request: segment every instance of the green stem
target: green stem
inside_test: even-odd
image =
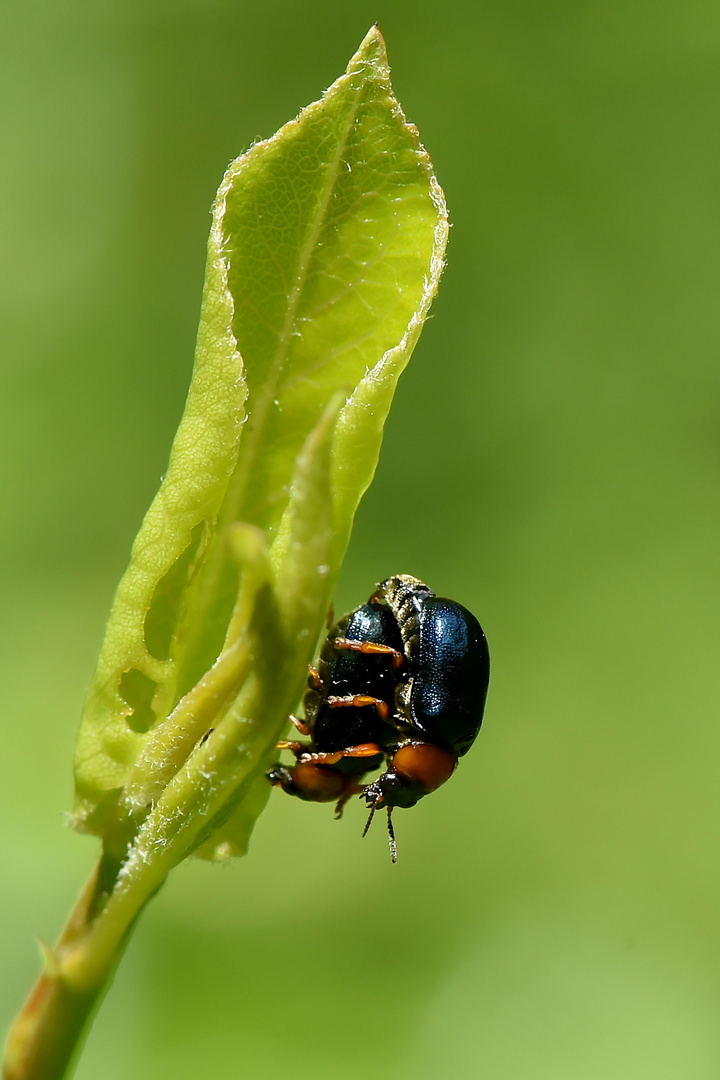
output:
[[[114,949],[103,957],[96,957],[94,965],[95,978],[92,984],[80,986],[69,979],[64,969],[64,960],[67,955],[76,951],[87,934],[98,903],[105,890],[106,878],[114,876],[106,858],[100,858],[73,909],[54,949],[43,944],[44,968],[9,1032],[3,1060],[3,1080],[62,1080],[78,1050],[87,1031],[89,1019],[103,993],[107,989],[134,922],[129,925]]]

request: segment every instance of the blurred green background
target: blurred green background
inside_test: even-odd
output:
[[[717,691],[720,414],[720,7],[705,0],[448,0],[439,7],[425,1],[6,0],[0,13],[1,598],[3,755],[0,759],[0,1002],[3,1022],[14,1013],[38,968],[34,937],[53,939],[94,858],[95,842],[67,830],[74,732],[109,606],[133,537],[163,471],[190,375],[211,201],[226,164],[257,137],[269,135],[339,75],[374,19],[387,38],[396,91],[432,156],[455,224],[441,294],[397,397],[376,482],[362,507],[336,601],[338,612],[363,602],[375,582],[394,571],[414,573],[478,613],[490,640],[494,665],[485,728],[450,785],[397,819],[400,859],[391,867],[382,826],[361,843],[363,808],[353,805],[339,824],[328,809],[273,795],[246,859],[223,869],[195,863],[179,868],[143,917],[85,1049],[78,1080],[172,1077],[364,1078],[376,1070],[397,1079],[448,1077],[502,1080],[714,1080],[720,1073],[720,884]]]

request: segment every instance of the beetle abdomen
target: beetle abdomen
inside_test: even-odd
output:
[[[362,743],[388,744],[396,734],[395,728],[383,721],[375,705],[359,705],[352,708],[332,708],[327,698],[363,695],[385,703],[389,715],[393,712],[396,681],[391,655],[385,654],[368,654],[335,646],[337,639],[387,646],[401,651],[402,641],[398,627],[390,611],[378,604],[369,602],[339,621],[332,629],[322,649],[320,671],[324,686],[323,699],[319,704],[313,724],[313,736],[316,749],[322,752],[331,752]],[[341,765],[347,771],[367,771],[374,766],[359,760],[351,759]]]

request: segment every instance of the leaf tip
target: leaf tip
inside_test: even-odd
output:
[[[370,64],[379,68],[387,70],[389,66],[385,40],[376,22],[370,29],[361,43],[357,51],[350,61],[347,69],[348,73],[361,67]]]

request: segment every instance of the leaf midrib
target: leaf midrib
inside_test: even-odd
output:
[[[296,323],[297,310],[307,278],[312,256],[325,221],[332,194],[338,178],[340,165],[365,87],[361,84],[356,89],[349,109],[347,121],[337,142],[337,148],[327,168],[325,181],[309,233],[298,262],[294,285],[289,295],[287,310],[274,358],[263,391],[254,403],[250,386],[248,421],[241,437],[241,446],[236,469],[230,480],[217,520],[217,526],[201,575],[196,583],[195,598],[197,602],[190,624],[186,623],[187,635],[177,668],[176,679],[181,682],[188,658],[194,657],[204,633],[206,619],[213,608],[222,571],[228,557],[225,541],[225,526],[232,521],[239,520],[249,478],[261,444],[269,407],[277,395],[277,386],[288,356],[291,336]],[[242,343],[237,341],[238,350],[242,355]],[[203,583],[201,600],[200,579]]]
[[[326,179],[307,240],[299,258],[294,285],[289,295],[286,314],[278,344],[263,391],[252,405],[252,387],[249,392],[250,405],[248,426],[243,438],[245,443],[237,470],[230,483],[221,515],[224,521],[237,520],[251,468],[262,436],[269,407],[277,396],[277,389],[288,358],[291,338],[297,322],[297,311],[307,279],[312,256],[325,223],[330,200],[338,179],[340,165],[357,112],[364,88],[361,84],[356,90],[342,134],[338,139],[335,153],[327,168]],[[237,344],[242,353],[241,343]]]

